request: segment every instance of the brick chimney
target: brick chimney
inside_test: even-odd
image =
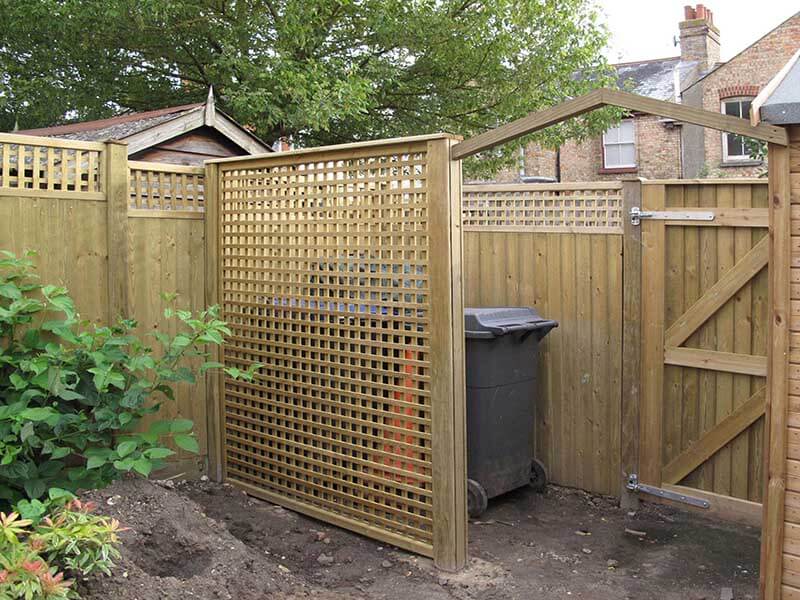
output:
[[[684,20],[679,23],[681,54],[681,59],[688,61],[698,61],[703,72],[710,68],[720,60],[720,33],[713,23],[713,12],[702,4],[698,4],[694,7],[690,6],[684,6]]]

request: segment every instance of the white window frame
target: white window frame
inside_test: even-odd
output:
[[[633,169],[637,168],[636,155],[637,151],[636,130],[636,123],[635,119],[632,118],[628,119],[623,119],[616,128],[621,126],[622,123],[629,122],[632,124],[632,137],[631,141],[625,141],[607,142],[606,137],[607,131],[603,133],[602,137],[603,165],[603,169]],[[609,165],[607,157],[607,146],[627,145],[632,143],[634,151],[634,162],[631,164],[627,164]]]
[[[722,144],[722,163],[751,162],[754,160],[749,154],[741,155],[729,155],[728,148],[728,133],[723,131],[721,136]],[[730,102],[739,102],[748,101],[753,102],[754,98],[750,96],[736,96],[722,99],[720,102],[720,109],[722,114],[726,114],[726,104]],[[749,114],[741,117],[749,120]],[[741,111],[741,104],[740,106],[740,113]]]

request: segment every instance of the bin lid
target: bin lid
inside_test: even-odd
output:
[[[555,321],[542,318],[534,308],[528,307],[494,307],[490,308],[465,308],[464,314],[465,322],[465,333],[467,338],[491,338],[517,331],[545,330],[544,334],[559,324]]]

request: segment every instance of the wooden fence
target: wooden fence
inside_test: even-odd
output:
[[[618,495],[620,487],[620,406],[622,378],[622,245],[623,221],[622,185],[617,182],[585,184],[503,185],[464,185],[463,197],[465,306],[534,306],[543,316],[557,320],[560,326],[545,339],[541,347],[536,426],[536,450],[554,482],[602,493]]]
[[[62,283],[69,289],[83,318],[102,325],[122,314],[138,319],[141,331],[161,330],[173,333],[174,321],[164,319],[161,292],[179,293],[178,306],[198,310],[205,308],[205,224],[203,218],[203,169],[144,163],[128,163],[125,145],[113,142],[100,143],[0,134],[0,248],[20,254],[29,248],[38,252],[36,261],[42,282]],[[195,386],[179,385],[175,403],[165,402],[163,416],[193,418],[201,449],[200,456],[180,452],[170,470],[202,474],[206,469],[208,428],[205,399],[205,382],[201,380]],[[129,182],[148,181],[148,189],[129,187]],[[135,210],[148,204],[152,210]]]
[[[530,305],[561,324],[542,343],[535,446],[554,482],[619,496],[626,475],[638,471],[640,450],[648,483],[674,485],[756,503],[761,502],[765,356],[767,323],[767,252],[763,242],[767,223],[767,182],[757,180],[657,181],[614,183],[464,186],[463,211],[465,259],[465,302],[467,306]],[[712,210],[715,221],[658,221],[666,232],[659,246],[643,247],[626,214],[632,208],[656,193],[663,195],[661,209]],[[650,329],[657,323],[663,374],[641,418],[647,423],[640,440],[639,353],[655,347],[652,337],[639,341],[639,325],[646,321]],[[675,324],[703,297],[706,304],[710,293],[724,305],[704,316],[684,338],[675,342]],[[757,521],[757,504],[735,506]],[[728,297],[717,291],[730,279],[737,285]],[[729,358],[734,373],[708,359]],[[664,295],[656,309],[650,303],[654,294]],[[642,316],[642,293],[651,313]],[[668,344],[686,346],[663,350],[664,333]],[[741,356],[748,369],[734,364]],[[744,267],[731,268],[747,256]],[[736,275],[745,268],[749,277]]]
[[[201,445],[201,456],[179,455],[173,471],[220,473],[269,498],[427,554],[437,554],[440,566],[464,564],[464,523],[436,515],[462,514],[463,430],[459,429],[460,342],[459,247],[462,239],[445,206],[429,200],[430,185],[452,199],[459,164],[446,161],[445,137],[342,148],[317,155],[300,152],[257,161],[222,161],[202,169],[128,162],[124,146],[0,134],[0,247],[17,252],[36,248],[42,279],[67,285],[85,318],[103,324],[123,313],[139,320],[142,330],[167,329],[161,292],[178,292],[181,305],[195,310],[220,300],[235,331],[223,360],[241,367],[256,359],[271,365],[255,385],[245,386],[216,379],[181,388],[166,415],[193,418]],[[464,187],[462,203],[464,298],[467,306],[530,305],[561,324],[543,342],[535,446],[554,482],[619,496],[625,475],[640,467],[650,482],[756,505],[762,500],[763,384],[767,347],[766,184],[758,179]],[[627,211],[643,201],[646,208],[714,212],[714,223],[671,221],[645,225],[642,240],[631,226]],[[800,462],[790,402],[786,540],[799,528],[792,494]],[[323,442],[312,436],[288,445],[286,436],[307,421],[317,427],[327,446],[300,462],[289,455]],[[331,309],[336,319],[307,329],[304,315]],[[272,413],[286,416],[273,431],[263,430],[262,419]],[[389,353],[373,364],[361,360],[366,347]],[[331,412],[344,393],[356,403],[340,414]],[[378,302],[381,311],[351,318],[350,312]],[[705,316],[678,342],[674,332],[697,320],[695,313]],[[258,312],[269,298],[274,313],[270,319]],[[644,360],[645,388],[640,390],[639,350]],[[303,417],[286,414],[290,401]],[[286,388],[300,376],[303,390]],[[314,371],[314,380],[303,380],[303,369]],[[327,437],[348,429],[348,439]],[[368,405],[377,393],[383,405]],[[375,432],[355,431],[369,423]]]

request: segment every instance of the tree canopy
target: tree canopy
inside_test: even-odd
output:
[[[432,132],[442,130],[469,136],[610,82],[610,72],[602,53],[608,36],[592,0],[25,0],[0,0],[0,130],[35,127],[204,100],[209,85],[214,87],[220,108],[270,142],[287,135],[303,146]],[[565,136],[579,136],[602,130],[615,115],[608,111],[588,115],[538,136],[545,144],[555,145]],[[513,155],[521,140],[483,161],[488,169]]]

